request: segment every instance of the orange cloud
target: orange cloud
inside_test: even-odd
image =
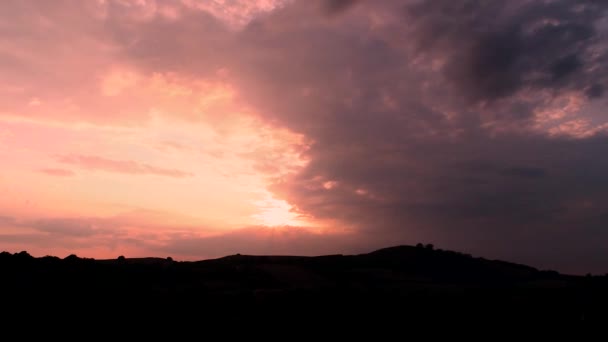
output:
[[[138,175],[153,175],[180,178],[193,176],[193,174],[182,170],[162,168],[129,160],[114,160],[96,156],[72,155],[58,157],[58,160],[62,163],[80,166],[80,167],[91,170],[99,170],[118,173]]]

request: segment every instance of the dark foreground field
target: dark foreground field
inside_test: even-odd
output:
[[[234,255],[218,259],[193,262],[179,262],[160,258],[101,260],[83,259],[73,256],[63,259],[53,257],[33,258],[26,253],[0,253],[0,290],[3,300],[3,311],[14,314],[50,316],[63,312],[87,316],[101,313],[114,316],[118,322],[125,317],[197,317],[212,316],[230,319],[288,320],[292,317],[309,317],[312,321],[347,320],[351,322],[390,321],[412,322],[421,320],[496,321],[605,321],[608,317],[608,276],[568,276],[511,263],[474,258],[463,254],[422,247],[399,246],[360,255],[337,255],[313,257]]]

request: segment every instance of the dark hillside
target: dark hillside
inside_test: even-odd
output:
[[[233,255],[217,259],[194,262],[181,262],[157,258],[103,260],[83,259],[73,255],[63,259],[53,257],[33,258],[24,252],[15,254],[4,253],[0,254],[1,290],[5,299],[5,309],[32,311],[61,307],[85,313],[109,309],[119,315],[162,315],[168,312],[198,315],[225,312],[232,316],[256,317],[260,312],[281,318],[313,312],[315,319],[338,317],[355,321],[378,320],[435,320],[439,319],[510,320],[559,320],[570,321],[607,319],[608,279],[602,276],[579,277],[562,275],[552,271],[540,271],[528,266],[473,257],[455,252],[435,250],[430,247],[399,246],[359,255],[333,255],[314,257]]]

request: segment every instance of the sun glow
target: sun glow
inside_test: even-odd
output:
[[[268,194],[265,199],[253,203],[258,207],[259,212],[251,216],[257,224],[273,227],[280,226],[296,226],[311,225],[302,216],[295,212],[292,206],[283,200],[277,199]]]

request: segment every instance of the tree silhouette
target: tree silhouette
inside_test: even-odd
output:
[[[30,260],[35,258],[29,254],[29,253],[25,251],[21,251],[21,252],[14,254],[14,258],[15,257],[20,260]]]
[[[64,259],[64,260],[69,261],[77,261],[81,259],[76,255],[74,254],[71,254],[65,258]]]

